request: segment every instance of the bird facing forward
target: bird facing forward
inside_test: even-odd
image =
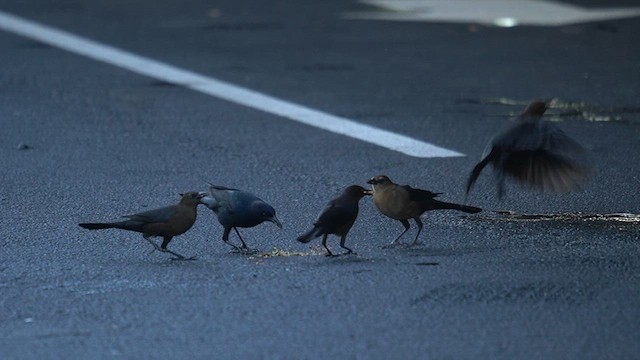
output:
[[[186,257],[176,252],[169,250],[167,246],[174,236],[181,235],[191,228],[196,219],[197,213],[197,207],[201,199],[207,194],[199,192],[189,192],[182,194],[181,200],[178,204],[130,215],[125,215],[126,220],[117,222],[101,223],[82,223],[78,225],[89,230],[94,230],[114,228],[138,232],[142,233],[144,239],[148,241],[156,250],[169,253],[175,256],[174,260],[192,260],[196,257]],[[158,236],[164,238],[160,247],[150,238]]]
[[[476,213],[483,210],[476,207],[445,202],[437,200],[436,197],[441,194],[425,190],[413,188],[407,185],[404,186],[393,183],[388,176],[382,175],[378,175],[367,182],[372,185],[373,191],[373,201],[380,212],[386,216],[401,222],[405,229],[401,234],[392,241],[390,245],[395,245],[402,236],[409,230],[410,226],[408,219],[413,219],[416,223],[418,227],[418,231],[412,244],[413,245],[419,244],[418,238],[423,226],[420,217],[425,211],[450,209],[462,211],[468,213]]]
[[[327,238],[329,234],[334,234],[340,236],[340,247],[347,250],[346,254],[353,253],[352,249],[345,246],[346,238],[356,219],[359,211],[359,200],[367,195],[372,195],[371,191],[357,185],[353,185],[344,189],[340,196],[330,201],[315,221],[312,229],[297,238],[298,242],[307,243],[316,238],[323,235],[322,244],[327,251],[327,256],[335,256],[327,246]]]
[[[256,226],[266,221],[272,222],[280,228],[282,228],[282,224],[277,217],[273,207],[251,193],[244,191],[210,184],[210,194],[199,201],[212,210],[216,215],[219,222],[224,228],[223,241],[231,246],[236,250],[243,253],[250,253],[255,251],[248,248],[237,229],[238,227],[245,228]],[[241,246],[237,246],[229,242],[229,235],[232,228],[236,233],[241,241]]]
[[[526,186],[545,191],[564,192],[577,189],[585,182],[591,171],[584,158],[585,149],[571,138],[556,125],[548,121],[543,121],[543,115],[548,107],[548,103],[543,101],[534,101],[528,105],[518,117],[515,124],[493,138],[488,144],[482,159],[472,170],[467,182],[466,191],[468,195],[485,166],[491,163],[496,175],[498,197],[503,198],[505,179],[510,178]]]

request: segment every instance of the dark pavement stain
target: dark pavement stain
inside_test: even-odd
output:
[[[331,63],[317,63],[315,64],[310,64],[290,66],[286,69],[291,71],[310,72],[321,72],[319,73],[328,72],[340,72],[353,71],[355,70],[355,66],[349,64]]]
[[[177,84],[165,81],[152,81],[148,84],[153,87],[175,87],[179,86]]]
[[[498,283],[496,282],[479,284],[459,283],[443,285],[427,291],[424,295],[414,300],[411,304],[416,305],[422,303],[464,304],[475,303],[498,303],[515,304],[526,303],[530,304],[541,303],[552,303],[577,304],[595,298],[598,289],[594,285],[575,283],[559,283],[538,281],[521,284]]]
[[[208,30],[221,31],[268,31],[281,30],[284,28],[283,24],[274,22],[232,22],[228,23],[209,24],[203,27]]]
[[[50,45],[39,41],[31,40],[25,40],[18,43],[17,43],[15,47],[21,49],[53,49],[53,46]]]
[[[436,256],[440,257],[449,256],[456,256],[479,253],[495,251],[502,249],[497,247],[466,247],[444,248],[422,247],[412,247],[407,251],[407,255],[411,257],[417,257]]]

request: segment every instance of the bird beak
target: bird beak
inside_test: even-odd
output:
[[[281,229],[284,227],[282,225],[278,218],[275,215],[271,218],[267,220],[272,222]]]
[[[367,184],[375,185],[376,183],[375,179],[372,179],[368,181]]]
[[[198,199],[201,199],[209,195],[208,194],[207,192],[199,192],[198,197]]]
[[[373,191],[368,189],[365,189],[363,193],[365,195],[373,195]]]

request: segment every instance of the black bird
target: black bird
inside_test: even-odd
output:
[[[175,255],[177,260],[193,260],[195,257],[188,258],[166,248],[173,237],[184,233],[191,228],[196,219],[197,213],[197,206],[206,193],[194,192],[189,192],[182,195],[182,199],[178,204],[130,215],[123,216],[129,219],[128,220],[106,223],[82,223],[78,226],[92,230],[115,228],[138,232],[142,233],[143,237],[157,250]],[[160,236],[164,238],[160,247],[150,237]]]
[[[322,244],[327,251],[327,256],[334,256],[327,246],[327,238],[329,234],[334,234],[340,236],[340,246],[348,251],[345,254],[353,253],[352,249],[345,246],[346,238],[357,217],[359,210],[359,200],[366,195],[372,195],[371,191],[357,185],[353,185],[344,189],[340,196],[330,201],[315,221],[314,226],[311,230],[297,238],[298,242],[307,243],[322,235]]]
[[[248,192],[230,188],[210,184],[210,195],[203,198],[200,201],[213,211],[217,215],[217,219],[224,228],[223,241],[242,253],[253,252],[247,246],[237,229],[239,227],[244,228],[253,227],[267,221],[272,222],[282,229],[282,224],[276,216],[274,208],[256,196]],[[229,234],[232,229],[237,233],[242,245],[239,247],[229,242]]]
[[[482,159],[473,169],[468,179],[466,190],[468,194],[485,166],[491,163],[496,175],[498,197],[502,198],[504,191],[504,183],[507,178],[513,179],[526,186],[541,190],[563,192],[578,189],[586,180],[590,172],[590,168],[584,160],[585,149],[571,138],[556,125],[548,121],[543,121],[542,117],[548,107],[548,103],[541,101],[534,101],[527,106],[524,111],[518,118],[517,123],[493,138],[488,145]]]
[[[434,199],[441,193],[435,193],[427,190],[417,189],[411,187],[407,185],[402,186],[394,183],[386,175],[378,175],[367,182],[372,185],[373,191],[373,201],[380,212],[386,216],[401,222],[405,229],[400,235],[391,242],[392,246],[409,230],[410,226],[408,219],[413,219],[419,228],[412,245],[418,244],[418,237],[423,228],[423,224],[420,217],[424,212],[432,210],[444,210],[449,209],[461,211],[468,213],[476,213],[483,210],[476,207],[445,202]]]

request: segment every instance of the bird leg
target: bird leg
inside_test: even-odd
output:
[[[170,250],[166,248],[166,244],[170,241],[170,237],[168,242],[166,236],[163,242],[162,247],[157,245],[156,243],[151,240],[150,236],[147,236],[143,235],[143,238],[149,242],[154,248],[150,253],[151,253],[157,250],[158,251],[162,252],[169,253],[175,256],[175,258],[170,258],[173,260],[194,260],[197,258],[194,256],[188,258],[180,254]]]
[[[169,253],[175,256],[174,258],[171,258],[171,260],[185,261],[196,260],[196,256],[186,257],[185,256],[171,250],[167,249],[163,249],[160,251]]]
[[[345,246],[346,239],[346,235],[342,235],[344,236],[341,236],[340,245],[342,248],[347,250],[348,251],[342,254],[342,255],[353,254],[355,255],[356,253],[351,249]]]
[[[242,252],[242,249],[239,247],[233,244],[229,241],[229,234],[231,230],[231,228],[225,228],[223,235],[223,241],[234,248],[235,252]]]
[[[420,218],[421,217],[415,217],[414,220],[416,223],[418,227],[418,231],[412,244],[410,245],[413,246],[418,245],[422,243],[419,240],[419,236],[422,230],[423,226],[423,224]]]
[[[243,245],[239,248],[242,253],[246,255],[253,254],[257,253],[258,251],[255,249],[253,249],[249,248],[243,240],[239,232],[236,227],[233,227],[233,228],[238,236],[242,244]]]
[[[163,251],[162,250],[156,243],[152,241],[150,236],[144,235],[143,234],[143,238],[151,244],[154,248],[149,254],[150,254],[157,250],[159,251]]]
[[[401,220],[400,221],[405,229],[401,234],[392,241],[389,245],[383,247],[386,248],[390,248],[396,246],[394,245],[403,244],[398,241],[410,228],[410,223],[405,219]]]
[[[194,256],[188,258],[180,254],[170,250],[167,247],[172,238],[172,236],[166,236],[163,238],[163,242],[161,245],[161,251],[163,252],[167,252],[175,256],[176,256],[176,258],[172,258],[172,260],[195,260],[196,257]]]
[[[324,234],[322,240],[322,244],[327,251],[326,257],[327,256],[335,256],[330,250],[327,246],[327,239],[328,235],[326,234]]]

